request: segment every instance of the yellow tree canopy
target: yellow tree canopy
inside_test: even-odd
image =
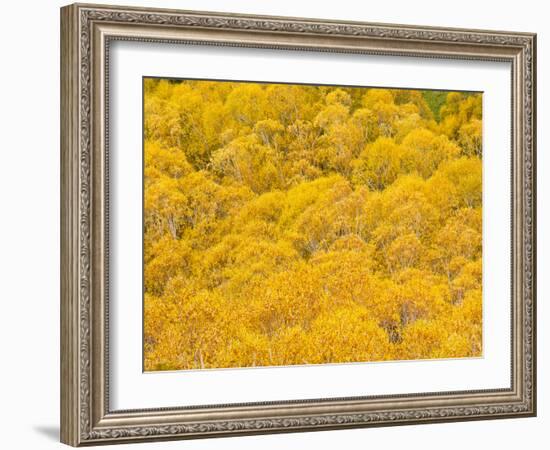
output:
[[[481,352],[482,312],[482,125],[481,94],[469,93],[439,93],[411,90],[203,81],[144,79],[144,361],[146,370],[235,367],[480,356]]]

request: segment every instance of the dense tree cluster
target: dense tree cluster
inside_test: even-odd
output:
[[[144,360],[146,370],[186,369],[481,356],[482,339],[482,223],[481,94],[468,93],[227,82],[144,79],[144,103]]]

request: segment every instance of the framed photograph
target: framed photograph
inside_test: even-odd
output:
[[[75,4],[61,9],[61,232],[61,441],[74,446],[144,441],[534,416],[536,412],[536,278],[535,145],[536,35],[529,33],[457,29]]]

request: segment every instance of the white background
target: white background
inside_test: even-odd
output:
[[[118,41],[112,44],[110,54],[110,151],[111,191],[110,195],[111,261],[110,308],[111,408],[117,410],[195,405],[427,392],[508,388],[510,384],[510,230],[504,224],[510,223],[510,64],[504,63],[409,58],[254,49],[202,46],[151,44]],[[181,77],[336,84],[448,89],[483,91],[484,131],[483,154],[483,255],[484,261],[483,292],[484,320],[483,357],[446,360],[343,364],[199,371],[142,373],[142,211],[138,193],[142,193],[142,135],[141,95],[143,74]]]
[[[1,72],[0,121],[2,161],[0,175],[1,216],[0,231],[2,313],[0,317],[1,360],[0,389],[2,429],[2,448],[58,449],[59,387],[59,92],[59,1],[28,1],[3,5],[2,44],[3,68]],[[520,2],[497,1],[483,2],[466,0],[456,3],[417,1],[358,2],[353,0],[303,2],[289,1],[218,0],[143,1],[133,0],[134,5],[342,19],[480,28],[538,31],[539,73],[538,99],[539,145],[538,174],[548,171],[549,155],[543,150],[550,144],[544,126],[550,119],[548,88],[545,82],[550,75],[547,23],[549,16],[542,2],[524,0]],[[539,333],[539,416],[535,418],[295,434],[150,444],[141,444],[140,448],[235,449],[373,448],[393,448],[452,449],[496,447],[504,449],[527,448],[544,448],[550,422],[548,411],[548,327],[540,326]],[[544,300],[548,292],[548,263],[542,258],[550,249],[550,241],[543,231],[549,228],[550,213],[542,200],[550,185],[548,177],[539,176],[539,204],[538,219],[539,323],[545,324],[549,310]]]

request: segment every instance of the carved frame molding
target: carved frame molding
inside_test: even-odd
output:
[[[73,446],[134,441],[317,430],[348,427],[358,427],[527,416],[536,415],[536,291],[535,131],[536,38],[533,34],[317,20],[74,4],[61,9],[61,168],[62,174],[61,329],[61,440]],[[109,45],[112,40],[129,40],[267,48],[463,59],[509,61],[512,68],[512,192],[513,196],[512,213],[512,385],[510,389],[315,400],[134,411],[110,411],[108,391],[108,241],[106,231],[108,227],[108,79]]]

